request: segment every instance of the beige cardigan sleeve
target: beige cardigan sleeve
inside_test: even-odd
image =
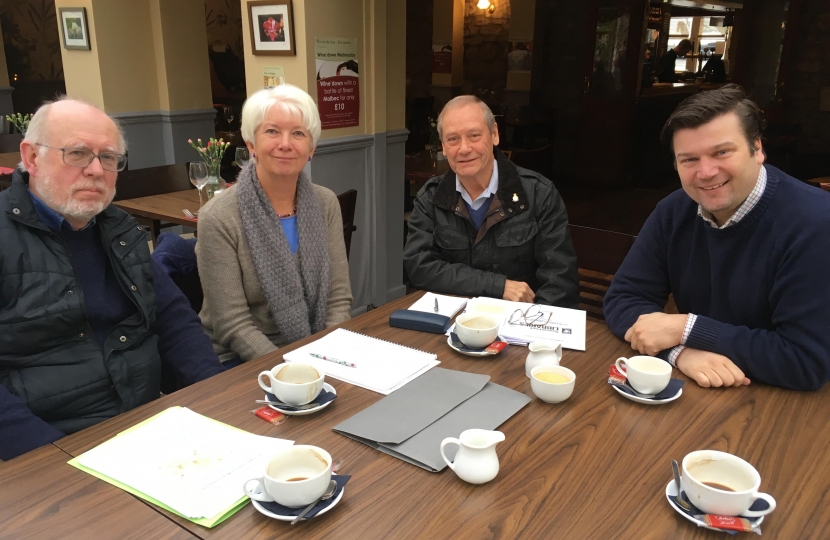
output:
[[[277,346],[264,334],[256,323],[249,306],[244,286],[244,279],[253,279],[243,271],[239,251],[244,242],[247,251],[235,192],[226,194],[213,200],[200,213],[198,224],[198,240],[196,248],[199,272],[204,294],[204,305],[200,315],[214,343],[219,344],[222,349],[230,349],[246,361],[276,350]]]
[[[351,306],[353,299],[350,285],[349,270],[349,265],[346,253],[343,232],[343,223],[338,199],[332,191],[324,187],[315,185],[317,196],[322,208],[327,228],[328,246],[330,265],[330,285],[327,310],[326,326],[330,327],[349,319],[351,315]]]

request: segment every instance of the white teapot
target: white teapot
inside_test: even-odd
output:
[[[440,450],[442,457],[447,464],[462,480],[474,484],[482,484],[494,479],[497,475],[499,470],[499,463],[495,448],[496,444],[505,440],[503,432],[478,429],[470,429],[463,431],[458,439],[452,437],[446,438],[441,443]],[[444,450],[447,444],[457,444],[459,447],[453,462],[449,461]]]

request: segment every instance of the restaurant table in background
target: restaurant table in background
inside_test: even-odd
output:
[[[0,167],[12,169],[16,168],[20,161],[20,153],[18,152],[0,153]],[[0,174],[0,191],[11,186],[12,180],[12,173]]]
[[[196,213],[199,209],[199,193],[197,189],[184,190],[131,199],[113,201],[115,205],[127,212],[141,222],[142,218],[150,223],[150,230],[154,246],[160,232],[162,222],[196,228],[197,221],[186,217],[182,210],[186,209]],[[207,194],[202,192],[202,202],[207,203]]]
[[[688,380],[678,401],[659,406],[641,405],[622,398],[606,383],[608,368],[618,356],[631,356],[629,345],[614,337],[602,322],[587,321],[587,352],[565,351],[561,362],[577,375],[574,394],[558,406],[534,400],[499,428],[507,437],[497,448],[501,469],[495,481],[479,486],[464,483],[448,469],[435,475],[333,432],[331,428],[384,397],[378,394],[329,378],[339,397],[324,412],[291,418],[276,427],[251,414],[264,394],[256,383],[257,374],[281,362],[283,354],[320,337],[315,335],[54,443],[72,457],[79,455],[168,407],[179,405],[246,431],[321,446],[342,464],[341,472],[352,475],[342,501],[325,515],[295,527],[264,517],[249,505],[212,530],[204,528],[159,508],[151,508],[201,538],[287,538],[301,534],[307,539],[464,538],[625,538],[722,539],[723,534],[700,529],[673,511],[665,498],[665,487],[672,477],[669,461],[697,449],[716,449],[736,454],[752,463],[762,475],[762,490],[774,496],[779,506],[762,524],[764,535],[773,538],[826,538],[830,529],[830,505],[822,504],[830,488],[830,433],[826,420],[830,397],[828,386],[818,392],[793,392],[757,384],[737,389],[704,389]],[[492,381],[532,396],[524,370],[526,348],[511,346],[496,357],[473,358],[452,351],[445,337],[388,327],[390,312],[410,306],[421,294],[416,293],[378,308],[337,326],[438,354],[440,367],[490,375]],[[114,538],[122,516],[118,489],[100,482],[95,490],[76,492],[78,520],[102,511],[102,524],[112,523]],[[35,527],[35,518],[13,506],[0,505],[0,532],[9,520],[22,520],[28,538],[53,536]],[[32,479],[54,468],[56,477],[72,467],[30,463]],[[16,466],[24,477],[26,468],[15,460],[0,467]],[[44,483],[41,488],[45,496],[55,488]],[[7,493],[6,485],[0,480],[0,491]]]
[[[415,154],[407,155],[405,159],[405,210],[412,210],[412,202],[420,189],[432,177],[445,174],[449,169],[449,162],[445,159],[440,160],[433,159],[429,150],[425,150]]]

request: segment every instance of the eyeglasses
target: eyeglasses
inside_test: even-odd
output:
[[[533,304],[524,311],[518,309],[513,312],[508,320],[508,324],[523,324],[529,326],[544,326],[549,322],[552,316],[552,312],[548,311],[547,313],[543,312],[540,305]]]
[[[87,168],[97,156],[102,168],[107,171],[116,172],[124,170],[127,163],[127,155],[111,152],[103,152],[96,154],[90,150],[82,147],[70,148],[58,148],[39,143],[35,143],[36,145],[52,149],[61,150],[64,163],[74,167]]]

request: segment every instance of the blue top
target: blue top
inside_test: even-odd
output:
[[[792,389],[813,390],[821,388],[830,377],[830,289],[824,270],[830,266],[830,194],[803,183],[771,166],[767,166],[767,188],[758,203],[739,223],[724,229],[714,229],[696,214],[698,206],[683,190],[676,191],[660,202],[643,227],[605,297],[604,314],[612,332],[621,338],[642,313],[663,312],[669,293],[673,294],[680,313],[696,313],[698,317],[685,346],[726,356],[752,380]],[[668,349],[659,355],[666,359]]]
[[[294,255],[298,249],[299,239],[297,225],[297,216],[295,215],[285,218],[279,218],[285,235],[290,248],[291,254]]]
[[[483,204],[476,209],[465,200],[463,201],[471,217],[476,230],[480,230],[485,220],[492,202],[494,195],[490,195],[483,203]]]

